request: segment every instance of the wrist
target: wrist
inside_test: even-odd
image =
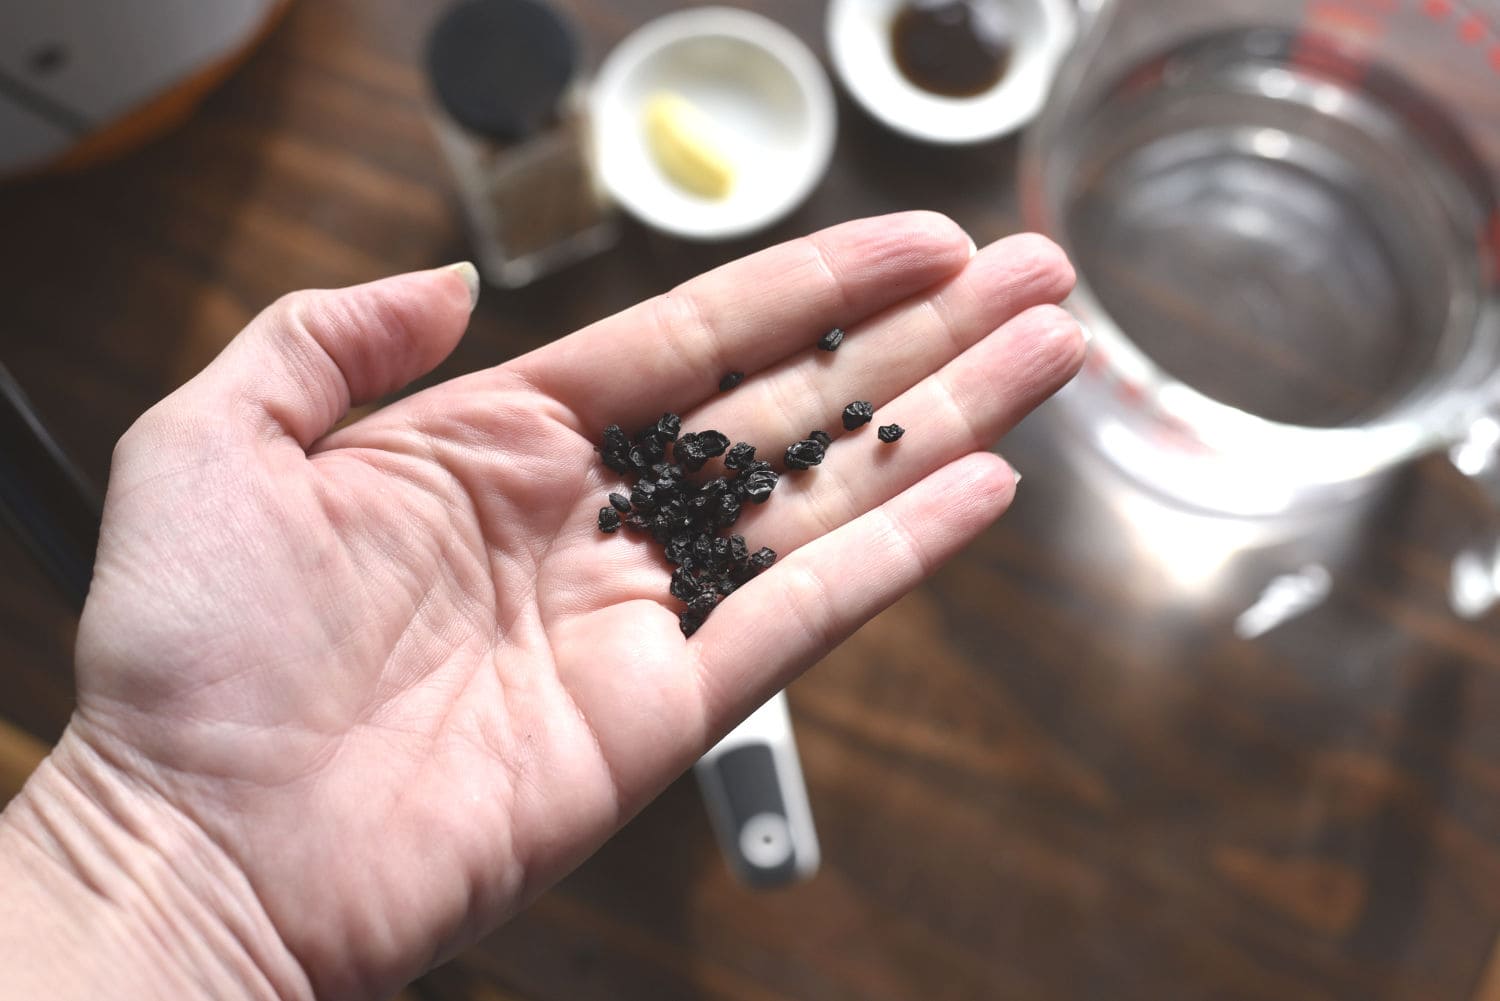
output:
[[[281,941],[248,881],[222,850],[185,815],[139,780],[112,764],[71,729],[0,818],[0,954],[0,995],[7,998],[138,997],[212,997],[288,1000],[312,997],[306,976]]]

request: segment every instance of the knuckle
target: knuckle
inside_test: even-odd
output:
[[[151,407],[139,416],[116,441],[111,454],[111,474],[121,470],[141,469],[160,464],[165,458],[168,462],[200,461],[229,452],[233,435],[224,417],[195,403],[188,390],[179,390]]]
[[[296,290],[282,294],[262,313],[263,317],[277,322],[298,326],[304,325],[308,315],[312,310],[318,295],[310,290]]]
[[[810,567],[794,563],[787,566],[785,571],[791,607],[805,633],[819,644],[828,645],[832,642],[833,624],[836,620],[836,614],[827,585],[823,578]]]
[[[158,448],[170,437],[169,432],[173,422],[170,414],[171,396],[149,408],[135,419],[116,442],[112,451],[111,466],[116,468],[130,464],[145,453]]]
[[[883,517],[885,533],[893,550],[898,553],[901,560],[917,567],[922,577],[930,576],[937,569],[934,560],[909,523],[899,515],[884,511]]]
[[[1087,348],[1081,325],[1072,314],[1059,306],[1049,304],[1030,308],[1023,315],[1026,323],[1036,331],[1038,357],[1046,363],[1049,370],[1071,371],[1082,365]]]
[[[924,228],[941,239],[958,243],[967,243],[969,237],[965,230],[949,215],[937,210],[922,209],[912,211],[910,218],[917,228]]]
[[[708,327],[696,296],[690,288],[680,287],[657,296],[653,302],[654,324],[670,337],[683,343],[706,340]]]
[[[1010,237],[1004,242],[1007,254],[1023,262],[1027,272],[1046,284],[1052,294],[1059,298],[1066,296],[1074,287],[1076,280],[1075,270],[1067,255],[1058,244],[1046,236],[1031,231]]]

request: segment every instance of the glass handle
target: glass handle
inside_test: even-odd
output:
[[[1114,0],[1077,0],[1078,13],[1081,21],[1086,25],[1101,14],[1105,8],[1111,4]]]
[[[1455,556],[1450,570],[1449,601],[1454,613],[1466,619],[1477,619],[1485,614],[1500,601],[1500,538],[1467,546]],[[1448,454],[1449,461],[1458,471],[1475,484],[1496,507],[1500,509],[1500,418],[1487,414],[1474,420],[1469,426],[1463,438],[1451,447]]]

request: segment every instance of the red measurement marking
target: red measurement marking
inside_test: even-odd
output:
[[[1481,40],[1485,33],[1485,25],[1479,17],[1469,17],[1460,24],[1458,32],[1460,39],[1466,43],[1472,44]]]
[[[1385,21],[1366,12],[1355,10],[1334,0],[1316,0],[1307,7],[1307,25],[1294,42],[1290,55],[1292,64],[1315,74],[1344,81],[1356,87],[1360,85],[1369,68],[1367,60],[1340,53],[1340,48],[1332,40],[1357,39],[1359,44],[1351,47],[1351,51],[1370,52],[1383,34]]]
[[[1159,443],[1174,448],[1178,451],[1196,454],[1206,454],[1211,451],[1190,425],[1178,418],[1170,416],[1162,416],[1160,425],[1156,430],[1155,438]]]
[[[1423,9],[1428,16],[1435,20],[1442,20],[1452,13],[1452,3],[1448,0],[1426,0]]]
[[[1372,35],[1378,33],[1380,26],[1376,18],[1366,12],[1354,9],[1335,0],[1326,0],[1308,5],[1307,18],[1314,26],[1331,31],[1349,31],[1359,34]]]
[[[1147,64],[1131,74],[1124,84],[1124,90],[1131,95],[1155,89],[1164,78],[1167,59],[1162,57]]]

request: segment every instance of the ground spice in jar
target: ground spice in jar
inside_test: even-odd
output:
[[[426,67],[441,112],[434,124],[441,147],[452,168],[484,277],[501,286],[516,287],[611,245],[618,236],[617,217],[597,185],[579,67],[579,49],[573,28],[558,9],[540,0],[460,0],[439,18],[428,39]]]

